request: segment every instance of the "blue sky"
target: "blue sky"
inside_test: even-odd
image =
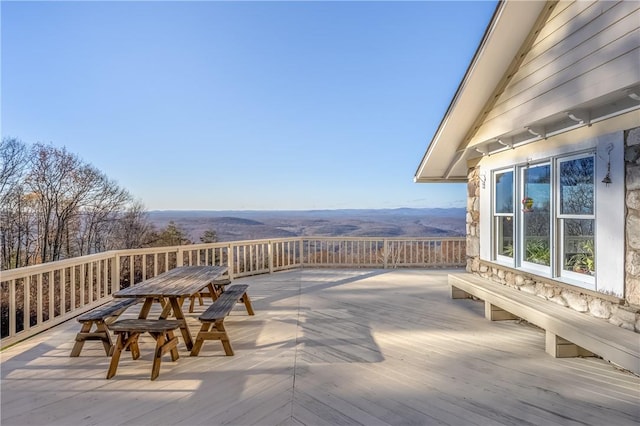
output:
[[[452,2],[211,2],[1,2],[1,98],[2,137],[16,137],[29,144],[39,142],[67,148],[126,188],[150,210],[311,209],[425,207],[464,207],[467,189],[461,184],[415,184],[412,177],[462,78],[495,9],[496,1]]]

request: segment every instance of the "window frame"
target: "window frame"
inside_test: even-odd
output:
[[[525,260],[526,249],[525,244],[525,230],[524,223],[526,214],[521,207],[521,203],[518,209],[518,224],[517,232],[519,237],[517,245],[518,249],[517,266],[524,270],[549,277],[553,276],[552,272],[554,267],[554,242],[553,211],[554,213],[553,176],[554,172],[551,159],[547,159],[534,163],[529,163],[518,166],[518,179],[519,199],[524,199],[525,193],[525,186],[524,175],[525,171],[535,168],[549,166],[550,177],[549,188],[549,219],[547,224],[549,228],[548,249],[549,247],[549,265],[545,265]]]
[[[554,221],[556,222],[558,231],[556,257],[558,261],[556,273],[558,277],[563,278],[570,282],[577,282],[583,287],[595,289],[597,270],[597,257],[595,249],[596,245],[596,222],[597,188],[595,175],[597,170],[596,163],[597,159],[594,152],[580,152],[555,158],[556,168],[557,171],[554,186],[557,188],[555,196],[556,200],[556,208]],[[591,157],[593,160],[593,172],[594,176],[593,187],[593,212],[590,214],[569,214],[561,212],[562,208],[561,191],[561,164],[567,162]],[[593,220],[593,231],[594,261],[596,265],[593,275],[585,274],[564,269],[565,246],[564,233],[565,222],[572,219],[581,220]]]
[[[520,163],[500,167],[490,170],[491,181],[490,198],[491,259],[497,263],[510,267],[561,281],[587,289],[595,289],[597,280],[597,236],[596,216],[598,187],[596,177],[598,169],[598,160],[594,148],[555,155],[551,155],[538,159],[534,162]],[[524,197],[525,170],[546,165],[550,167],[549,188],[549,247],[550,253],[548,266],[530,262],[525,260],[524,227],[525,222],[522,201]],[[589,214],[561,214],[561,199],[560,176],[561,164],[565,162],[588,157],[593,158],[593,171],[594,175],[593,194],[593,212]],[[564,227],[566,219],[584,219],[593,220],[595,274],[591,275],[564,269]],[[496,207],[497,195],[496,180],[497,176],[506,172],[512,172],[513,209],[510,213],[498,212]],[[513,258],[499,254],[500,234],[499,221],[503,217],[513,217]]]

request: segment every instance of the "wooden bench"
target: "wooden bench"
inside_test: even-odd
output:
[[[234,285],[227,288],[207,309],[199,318],[202,323],[201,329],[198,334],[190,355],[197,356],[205,340],[220,340],[227,356],[232,356],[234,353],[228,335],[224,326],[224,320],[231,311],[237,302],[242,301],[246,308],[249,315],[255,315],[247,291],[248,285]]]
[[[179,357],[177,348],[178,338],[174,335],[174,331],[180,327],[180,321],[176,320],[126,319],[109,324],[109,328],[118,336],[106,378],[110,380],[116,373],[121,353],[128,348],[131,350],[132,359],[136,360],[140,357],[140,353],[138,343],[138,339],[141,334],[147,332],[156,340],[151,376],[151,380],[155,380],[159,374],[162,355],[170,350],[172,361],[176,361]]]
[[[75,357],[79,356],[86,340],[98,340],[102,341],[107,356],[109,356],[113,348],[113,343],[107,327],[108,323],[116,320],[127,308],[140,302],[142,300],[134,298],[128,299],[116,299],[81,315],[77,319],[82,325],[80,332],[78,332],[75,339],[76,343],[72,349],[70,356]],[[97,330],[91,331],[94,324]]]
[[[215,301],[218,297],[224,290],[225,286],[229,285],[231,282],[230,278],[226,277],[214,281],[208,285],[206,289],[190,297],[190,301],[189,312],[192,313],[194,312],[194,306],[196,297],[197,298],[201,307],[204,303],[203,302],[203,297],[211,297],[212,301]]]
[[[523,319],[545,330],[545,351],[555,357],[598,356],[636,374],[640,374],[640,336],[632,331],[623,329],[605,321],[554,303],[531,294],[466,273],[448,275],[448,281],[451,287],[451,295],[453,299],[476,297],[485,302],[485,317],[490,320]]]

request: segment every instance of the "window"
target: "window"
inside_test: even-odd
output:
[[[558,177],[559,199],[557,212],[559,227],[560,243],[561,275],[570,278],[590,281],[595,274],[595,195],[594,190],[595,158],[591,156],[582,157],[564,158],[558,160]]]
[[[511,168],[494,171],[492,185],[493,198],[492,211],[493,259],[511,266],[553,277],[563,277],[570,281],[578,281],[582,283],[595,283],[595,156],[590,153],[555,158],[544,162],[515,166]],[[514,199],[519,199],[520,203],[514,203]]]
[[[494,221],[496,233],[496,257],[513,258],[514,249],[513,232],[514,227],[513,212],[514,209],[513,204],[514,195],[513,190],[513,170],[494,173],[494,185],[495,189],[494,208]]]
[[[551,222],[551,169],[550,164],[543,164],[521,167],[521,181],[522,207],[520,211],[522,225],[521,230],[521,242],[520,257],[522,264],[530,269],[549,274],[551,265],[551,242],[550,238]]]

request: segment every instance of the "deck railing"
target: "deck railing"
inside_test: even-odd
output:
[[[106,302],[118,290],[135,284],[178,266],[191,265],[224,265],[229,267],[230,278],[235,278],[305,267],[392,268],[404,267],[427,268],[461,267],[466,265],[465,238],[361,238],[297,237],[293,238],[243,241],[112,251],[0,272],[1,330],[1,346],[5,347],[65,321]]]

